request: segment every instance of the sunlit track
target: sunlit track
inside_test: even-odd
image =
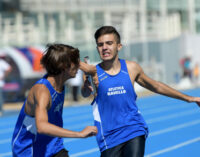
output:
[[[177,113],[179,114],[176,113],[167,115],[154,118],[148,119],[145,121],[149,124],[150,124],[163,121],[172,119],[176,118],[180,118],[186,116],[192,115],[195,114],[199,114],[199,111],[197,109],[194,109],[185,111],[181,112]]]
[[[148,135],[150,136],[148,137],[153,136],[167,132],[186,127],[199,124],[200,122],[200,120],[195,120],[197,121],[194,121],[178,125],[167,128],[153,132]],[[190,112],[187,111],[180,114],[180,113],[178,114],[166,116],[158,118],[151,119],[147,120],[147,122],[148,124],[158,122],[165,120],[169,120],[170,119],[179,117],[180,118],[181,116],[190,115],[192,112],[194,115],[196,111],[196,113],[198,112],[199,114],[199,111],[195,110],[191,110]],[[67,128],[70,129],[75,130],[80,129],[87,125],[92,125],[92,123],[83,123],[79,125],[74,125]],[[72,141],[80,140],[82,139],[76,138],[73,138],[69,139],[65,139],[64,142],[65,143]],[[11,141],[10,137],[9,139],[0,140],[0,144],[5,144],[3,143],[11,142],[10,139]],[[4,129],[4,133],[6,132]],[[10,128],[9,130],[11,130]]]
[[[145,157],[152,157],[157,156],[164,153],[177,149],[181,147],[187,146],[188,145],[192,143],[199,142],[200,142],[200,137],[198,137],[184,142],[182,143],[180,143],[176,145],[174,145],[170,147],[166,148],[162,150],[160,150],[151,154],[145,155]]]
[[[144,116],[154,114],[168,111],[172,111],[178,109],[184,109],[185,108],[186,109],[191,107],[187,104],[183,104],[185,105],[177,105],[163,106],[160,108],[158,107],[154,109],[150,109],[147,111],[142,112],[142,113]]]
[[[146,119],[146,122],[149,124],[159,122],[166,120],[169,120],[175,118],[179,118],[184,116],[188,116],[194,114],[198,114],[199,112],[198,110],[194,109],[190,110],[184,111],[183,112],[179,112],[179,114],[171,114],[164,116],[162,116],[150,119]],[[80,126],[79,124],[77,125],[63,126],[69,129],[79,129],[87,125],[92,125],[92,121],[91,123],[86,123],[88,122],[84,123],[83,122]],[[68,118],[67,122],[72,121],[73,123],[73,119],[76,120],[82,120],[87,119],[91,120],[91,115],[85,115],[74,119],[75,118],[69,119]],[[10,132],[14,131],[13,130],[13,128],[7,128],[3,130],[0,130],[0,134],[4,134]],[[3,140],[0,140],[0,145],[2,141]],[[66,123],[66,120],[64,120],[64,123]]]
[[[142,115],[143,115],[149,127],[150,132],[148,137],[146,146],[145,157],[169,157],[168,155],[170,152],[170,157],[177,157],[177,154],[184,157],[184,149],[191,153],[190,157],[198,157],[194,154],[199,154],[194,150],[198,150],[200,146],[199,131],[200,133],[200,109],[196,104],[192,103],[188,103],[181,101],[173,99],[169,99],[165,97],[161,96],[151,96],[149,97],[141,98],[138,102],[138,106]],[[69,129],[78,131],[82,129],[87,125],[93,125],[92,109],[90,105],[83,105],[85,106],[72,107],[68,107],[64,108],[63,113],[64,127]],[[94,136],[93,138],[82,139],[78,138],[65,138],[64,141],[65,148],[69,150],[70,157],[99,157],[100,153]],[[9,116],[5,116],[0,118],[0,157],[12,157],[11,148],[11,140],[12,134],[17,116],[16,112],[15,114]],[[198,93],[200,93],[200,89],[186,91],[186,94],[194,95],[198,96]],[[145,104],[143,107],[143,103]]]

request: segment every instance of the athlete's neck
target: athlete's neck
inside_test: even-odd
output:
[[[55,76],[48,76],[47,80],[51,83],[52,87],[58,92],[62,92],[63,88],[64,81],[62,77],[59,75]]]
[[[115,74],[119,73],[120,69],[121,69],[121,65],[119,59],[117,58],[116,60],[110,61],[103,61],[101,64],[101,66],[105,71],[106,72],[111,75],[117,75]]]

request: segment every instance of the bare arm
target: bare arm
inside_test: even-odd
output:
[[[46,87],[41,87],[43,88],[37,88],[37,92],[35,92],[35,101],[37,104],[36,103],[35,117],[36,121],[37,131],[42,134],[46,134],[50,136],[61,137],[70,137],[79,138],[88,137],[96,134],[97,132],[97,131],[96,127],[92,126],[89,126],[79,132],[77,132],[62,128],[48,122],[48,113],[47,113],[50,106],[50,95]]]
[[[96,74],[96,66],[85,63],[81,61],[80,62],[80,67],[79,68],[86,73],[92,75],[92,76]]]
[[[130,63],[133,64],[128,67],[130,68],[131,66],[133,70],[130,70],[136,72],[136,74],[135,81],[142,86],[147,89],[153,92],[157,93],[170,97],[178,99],[189,102],[196,102],[200,107],[200,97],[195,97],[189,96],[178,91],[179,90],[174,89],[163,83],[158,81],[156,81],[150,78],[146,75],[141,67],[136,63]]]

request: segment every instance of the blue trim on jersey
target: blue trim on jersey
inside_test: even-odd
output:
[[[99,147],[101,152],[107,149],[111,148],[129,140],[135,137],[143,135],[148,135],[148,128],[143,118],[139,112],[136,104],[136,100],[137,96],[135,92],[131,81],[128,72],[125,60],[120,60],[121,65],[121,69],[119,73],[115,75],[108,75],[101,67],[99,63],[96,67],[99,81],[97,96],[93,102],[93,113],[95,126],[98,128],[98,133],[96,137]]]
[[[65,147],[63,145],[63,140],[62,138],[49,136],[42,134],[37,133],[35,118],[30,116],[25,113],[25,107],[26,101],[25,101],[19,115],[15,128],[12,139],[12,148],[13,156],[16,157],[38,157],[40,156],[45,157],[49,157],[55,154]],[[43,78],[36,82],[36,84],[44,84],[48,89],[51,95],[52,103],[51,107],[48,111],[48,119],[49,123],[59,126],[59,127],[63,127],[62,113],[63,111],[64,96],[65,92],[64,87],[62,93],[60,93],[56,92],[50,83],[47,79],[46,80],[47,76],[46,74]]]

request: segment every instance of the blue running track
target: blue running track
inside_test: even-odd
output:
[[[200,157],[199,148],[200,150],[200,108],[194,103],[187,103],[179,100],[173,99],[158,95],[155,95],[142,98],[138,98],[137,104],[149,127],[150,132],[148,137],[146,143],[145,157]],[[77,105],[76,107],[65,107],[63,114],[64,123],[64,127],[72,130],[79,131],[87,125],[93,125],[92,109],[90,105],[87,104],[82,106]],[[93,138],[81,139],[69,138],[65,138],[64,143],[65,147],[69,150],[70,157],[99,157],[100,155],[98,147],[94,136]],[[11,148],[11,138],[14,127],[18,114],[18,112],[9,112],[0,118],[0,157],[12,157]],[[194,96],[200,96],[200,89],[195,89],[191,90],[183,91],[185,93]]]

